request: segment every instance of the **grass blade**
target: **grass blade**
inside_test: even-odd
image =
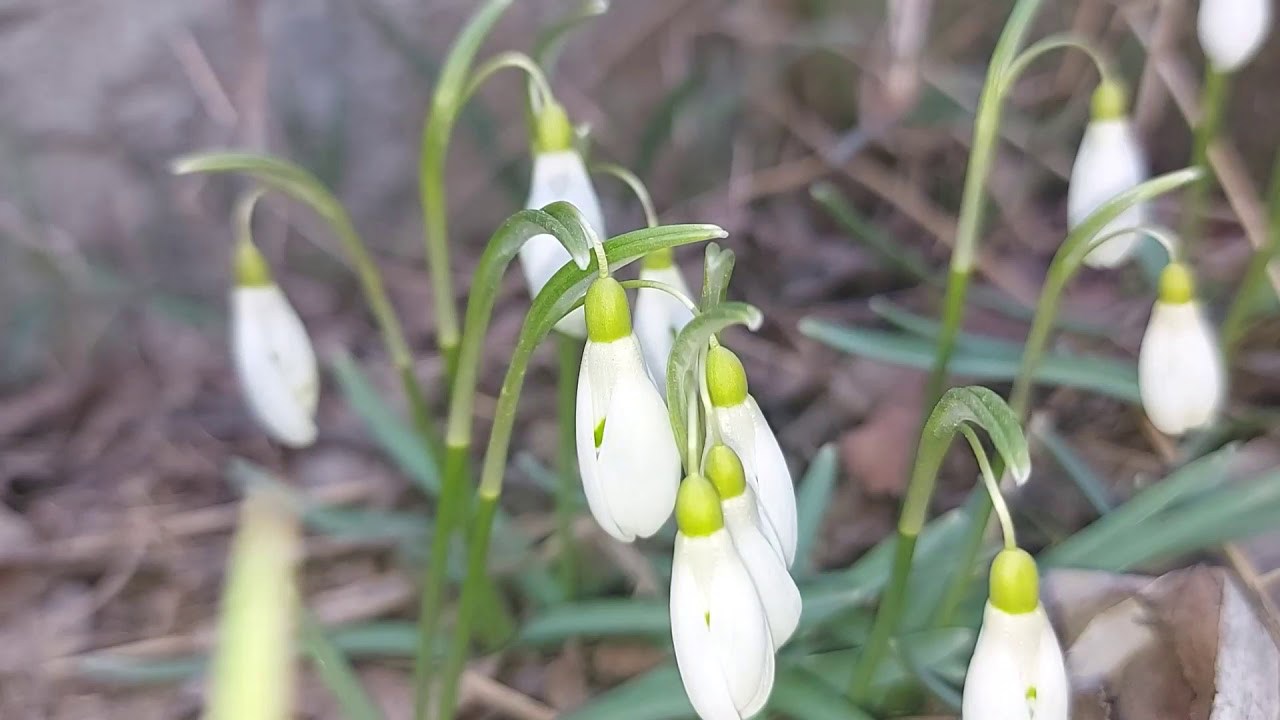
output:
[[[811,573],[815,566],[814,549],[825,513],[830,504],[837,476],[836,453],[833,445],[827,444],[822,447],[814,457],[799,485],[797,500],[797,519],[799,531],[796,554],[800,564],[793,572],[802,575]]]
[[[329,638],[314,616],[307,610],[303,608],[300,619],[300,639],[302,648],[310,658],[317,675],[338,701],[345,717],[351,720],[380,720],[383,716],[380,710],[367,693],[360,682],[346,656]]]

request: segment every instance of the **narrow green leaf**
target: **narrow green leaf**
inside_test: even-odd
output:
[[[941,325],[937,321],[908,311],[883,298],[876,296],[869,301],[868,306],[873,312],[893,325],[912,334],[933,341],[939,336]],[[1022,343],[964,332],[957,334],[956,343],[958,348],[969,350],[981,355],[1017,357],[1021,352]]]
[[[865,244],[888,265],[908,276],[920,280],[927,280],[932,274],[930,266],[918,253],[914,252],[892,237],[879,226],[862,216],[836,187],[828,182],[821,182],[810,186],[810,196],[842,226],[852,239]]]
[[[931,369],[935,350],[933,342],[919,337],[882,331],[847,327],[816,318],[805,318],[800,323],[800,332],[838,350],[880,361],[921,369]],[[1036,371],[1036,380],[1042,383],[1090,390],[1136,404],[1140,403],[1136,367],[1131,363],[1101,358],[1055,354],[1044,357]],[[952,374],[990,381],[1012,381],[1018,373],[1021,359],[1017,356],[983,354],[959,347],[948,365]]]
[[[801,667],[792,666],[778,669],[774,689],[768,706],[798,720],[873,720],[871,716],[849,702],[846,697]]]
[[[666,663],[593,699],[584,706],[563,716],[562,720],[675,720],[696,717],[686,694],[677,669],[674,663]]]
[[[670,612],[668,603],[630,599],[608,599],[556,606],[531,619],[522,626],[517,638],[518,643],[532,645],[557,645],[570,638],[649,637],[670,640]]]
[[[572,32],[588,22],[604,14],[609,8],[608,0],[582,0],[577,6],[543,29],[536,38],[531,56],[544,70],[549,78],[553,75],[560,54],[569,36]]]
[[[329,364],[343,394],[352,408],[366,425],[373,440],[424,494],[433,498],[438,494],[440,479],[438,467],[435,460],[413,430],[391,410],[350,355],[343,350],[331,356]]]
[[[1048,424],[1032,422],[1031,432],[1043,442],[1044,446],[1073,481],[1098,514],[1103,516],[1114,508],[1109,497],[1110,493],[1102,480],[1079,454],[1052,428]]]
[[[705,311],[725,301],[728,286],[730,282],[735,265],[735,255],[732,250],[720,247],[718,243],[712,242],[707,244],[705,251],[703,281],[699,306],[701,310]]]
[[[302,648],[310,658],[317,675],[338,701],[345,717],[351,720],[377,720],[384,715],[365,690],[345,654],[335,646],[313,615],[304,608],[300,614],[300,639]]]
[[[796,556],[800,563],[793,571],[798,575],[810,574],[815,566],[815,547],[826,511],[831,502],[837,475],[837,460],[835,448],[831,443],[823,446],[813,458],[797,489],[797,513],[798,533]]]
[[[207,656],[192,656],[180,658],[167,658],[162,660],[137,658],[108,654],[93,654],[79,659],[75,663],[77,674],[84,679],[101,683],[125,686],[141,686],[164,685],[185,681],[205,671],[208,664]]]

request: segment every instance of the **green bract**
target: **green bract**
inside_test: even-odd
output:
[[[1125,118],[1128,112],[1128,102],[1126,88],[1122,82],[1112,79],[1104,79],[1095,90],[1091,99],[1091,118],[1095,121],[1119,120]]]
[[[1159,301],[1166,304],[1184,304],[1193,300],[1195,296],[1194,278],[1188,266],[1179,262],[1174,262],[1167,265],[1162,271],[1159,278],[1159,289],[1158,293]]]
[[[274,281],[267,262],[255,244],[246,238],[242,238],[236,245],[234,256],[234,272],[236,285],[240,287],[263,287],[272,285]]]
[[[717,407],[732,407],[744,402],[748,394],[748,383],[742,363],[735,353],[722,346],[710,348],[707,355],[707,383],[712,403]]]
[[[706,476],[713,484],[721,499],[728,500],[744,494],[746,484],[744,468],[737,454],[729,446],[718,444],[709,449],[704,464],[704,471]]]
[[[704,476],[693,474],[684,479],[678,491],[675,512],[679,531],[689,537],[704,537],[722,529],[724,525],[719,496],[715,487]]]
[[[632,333],[630,311],[625,291],[618,281],[609,276],[595,281],[588,290],[585,301],[585,311],[588,337],[592,342],[608,343],[628,336]]]

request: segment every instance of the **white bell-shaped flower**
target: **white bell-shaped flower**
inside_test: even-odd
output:
[[[1057,638],[1038,597],[1038,577],[1033,559],[1022,550],[1001,551],[992,566],[990,599],[986,605],[983,622],[965,680],[962,703],[962,717],[966,720],[1067,720],[1069,716],[1069,690],[1064,660]]]
[[[573,146],[573,130],[563,108],[554,102],[549,102],[539,115],[531,184],[525,208],[536,209],[557,201],[567,201],[575,206],[598,236],[605,237],[605,223],[600,203],[583,158]],[[529,287],[531,297],[536,296],[555,273],[571,259],[566,249],[550,234],[540,234],[529,239],[521,248],[519,254],[521,265]],[[582,309],[577,309],[557,323],[556,330],[577,337],[584,337],[586,333]]]
[[[741,720],[759,712],[767,701],[774,682],[775,666],[774,650],[764,608],[751,577],[725,527],[716,490],[705,478],[693,474],[681,484],[677,509],[678,532],[675,540],[670,597],[672,639],[681,679],[696,713],[704,720]]]
[[[724,523],[743,562],[755,585],[766,614],[775,651],[788,641],[798,625],[802,610],[802,598],[776,542],[766,537],[766,530],[759,514],[755,494],[746,482],[744,469],[736,453],[726,445],[715,445],[709,449],[704,464],[705,477],[713,483],[720,497]]]
[[[1124,90],[1113,82],[1103,82],[1094,93],[1092,118],[1086,129],[1073,166],[1068,189],[1068,218],[1070,227],[1074,228],[1083,222],[1092,212],[1121,193],[1148,180],[1149,172],[1145,155],[1127,115]],[[1142,236],[1139,232],[1131,232],[1115,236],[1090,252],[1084,263],[1093,267],[1114,267],[1128,259]],[[1146,225],[1149,211],[1144,202],[1131,207],[1109,223],[1097,234],[1098,238],[1118,230]]]
[[[632,331],[626,295],[620,284],[610,277],[594,281],[585,298],[587,338],[578,381],[576,411],[576,443],[581,476],[590,511],[603,529],[613,537],[626,543],[656,533],[673,511],[680,474],[680,461],[665,404],[646,372],[638,343]]]
[[[1217,415],[1224,401],[1226,390],[1226,377],[1222,355],[1213,330],[1194,296],[1194,283],[1189,270],[1180,263],[1170,263],[1161,274],[1159,295],[1142,342],[1139,357],[1139,388],[1144,410],[1154,426],[1166,434],[1177,435],[1209,424]]]
[[[675,337],[692,318],[692,311],[676,298],[664,291],[641,287],[637,293],[635,327],[650,375],[657,387],[662,388],[666,387],[666,373],[667,363]],[[669,286],[686,296],[690,296],[689,288],[674,261],[672,251],[667,249],[652,253],[645,258],[639,279],[658,282]]]
[[[1234,72],[1252,60],[1267,39],[1272,23],[1272,0],[1201,0],[1198,18],[1198,36],[1206,57],[1215,71],[1226,73]]]
[[[319,388],[316,359],[309,337],[297,313],[272,279],[264,258],[251,242],[241,240],[236,251],[236,285],[231,294],[231,330],[234,362],[243,394],[257,420],[273,439],[292,447],[304,447],[313,443],[317,432],[314,420]]]
[[[721,345],[708,350],[706,372],[709,392],[713,406],[712,421],[726,444],[738,455],[745,469],[747,480],[755,494],[765,535],[783,556],[789,568],[794,562],[798,535],[795,493],[791,474],[776,437],[753,397],[749,395],[745,371],[736,355]]]

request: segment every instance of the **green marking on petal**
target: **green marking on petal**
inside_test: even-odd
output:
[[[711,615],[709,611],[708,611],[704,613],[704,620],[708,628],[710,625],[710,615]]]
[[[597,449],[601,448],[605,427],[606,419],[601,420],[594,430],[594,444]]]

